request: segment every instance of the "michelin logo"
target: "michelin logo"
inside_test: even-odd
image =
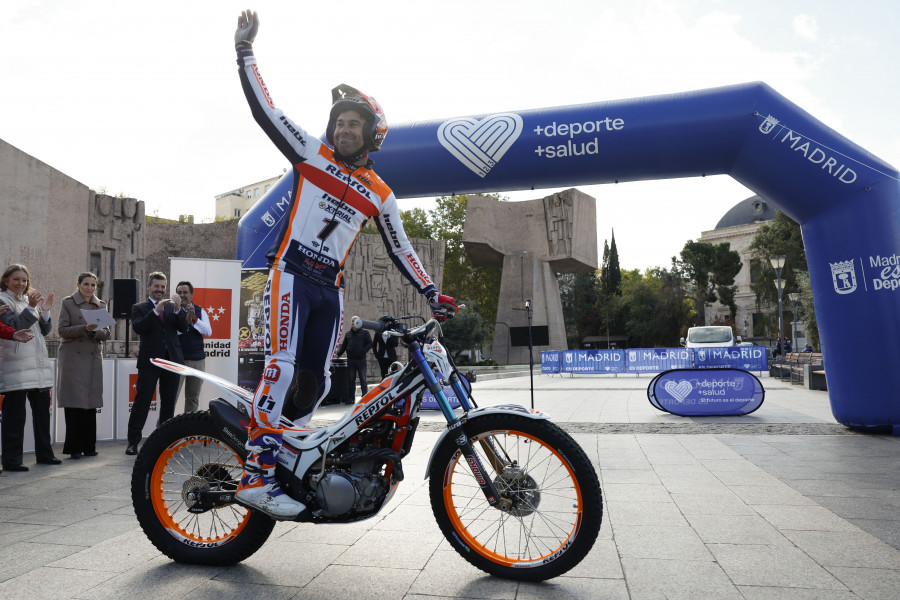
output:
[[[484,178],[500,160],[520,135],[523,129],[523,121],[519,115],[512,113],[498,113],[479,120],[467,117],[452,119],[441,124],[437,133],[439,142],[456,158],[479,177]]]

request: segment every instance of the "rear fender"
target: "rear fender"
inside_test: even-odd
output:
[[[496,414],[501,414],[512,415],[530,418],[537,420],[550,420],[550,415],[535,409],[531,409],[518,405],[513,405],[498,405],[478,408],[468,412],[466,422],[471,422],[476,419],[487,415]],[[426,480],[429,476],[430,470],[433,459],[436,452],[444,440],[450,433],[450,429],[444,429],[433,448],[426,467],[425,476]]]

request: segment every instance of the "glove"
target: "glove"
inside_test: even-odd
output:
[[[448,317],[452,319],[459,311],[459,307],[455,302],[454,298],[437,293],[434,293],[429,299],[430,308],[434,317],[440,322],[445,322]]]
[[[238,26],[235,32],[235,47],[239,48],[252,45],[258,31],[259,25],[259,19],[256,12],[251,12],[250,9],[242,12],[238,19]]]

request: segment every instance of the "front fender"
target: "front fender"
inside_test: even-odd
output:
[[[492,414],[502,414],[522,416],[538,420],[549,420],[550,416],[546,413],[535,409],[531,409],[518,405],[507,404],[509,405],[498,405],[480,408],[475,409],[467,413],[466,423],[478,418]],[[450,429],[444,429],[433,448],[426,467],[425,476],[426,480],[429,475],[430,469],[435,453],[445,438],[450,434]]]

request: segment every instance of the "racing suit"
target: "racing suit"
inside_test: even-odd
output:
[[[263,302],[266,320],[265,341],[266,365],[254,399],[254,423],[277,429],[286,395],[293,379],[295,367],[313,372],[316,384],[316,398],[307,406],[301,407],[294,423],[304,426],[330,389],[330,364],[341,336],[343,308],[343,267],[353,243],[369,218],[373,218],[393,263],[418,291],[427,297],[438,293],[403,230],[396,198],[391,190],[369,166],[347,165],[335,159],[333,150],[301,128],[276,107],[262,79],[251,49],[239,53],[238,63],[241,82],[254,118],[295,169],[289,209],[282,217],[279,235],[267,255],[270,269]]]

